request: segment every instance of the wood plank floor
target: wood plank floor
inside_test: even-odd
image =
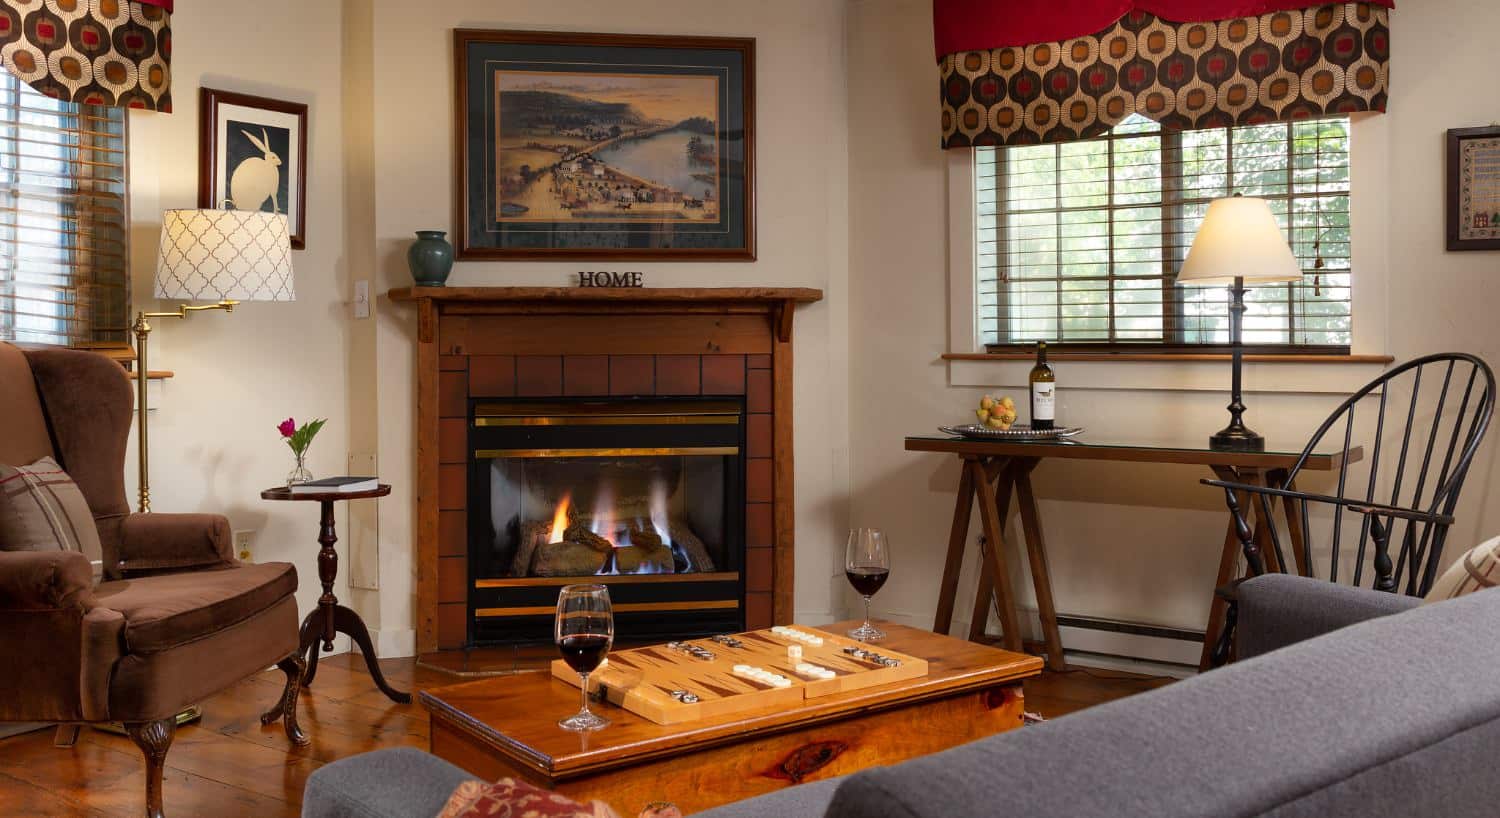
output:
[[[427,748],[428,723],[421,705],[396,705],[375,690],[359,656],[347,654],[321,660],[314,685],[302,694],[299,718],[313,742],[305,748],[292,748],[278,725],[262,726],[257,717],[280,694],[282,674],[275,669],[251,678],[203,702],[204,721],[180,729],[169,754],[164,787],[166,811],[173,818],[196,816],[298,816],[305,780],[321,764],[368,750],[405,745]],[[143,811],[144,767],[136,747],[123,737],[84,728],[74,748],[54,748],[51,728],[0,740],[0,816],[72,816],[136,818]],[[1165,684],[1169,682],[1110,671],[1076,671],[1047,674],[1026,684],[1026,709],[1051,718]],[[385,675],[397,688],[416,689],[454,683],[458,677],[416,665],[413,659],[382,660]]]

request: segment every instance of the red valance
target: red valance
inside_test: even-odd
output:
[[[1260,16],[1271,12],[1322,5],[1308,0],[932,0],[937,59],[953,53],[1058,41],[1101,32],[1132,11],[1145,11],[1162,20],[1174,22],[1201,22]],[[1373,5],[1395,8],[1395,0],[1369,0]]]
[[[1100,135],[1137,113],[1160,123],[1168,131],[1292,121],[1386,108],[1390,53],[1390,0],[1360,0],[1312,5],[1275,0],[1218,0],[1052,0],[1060,8],[1105,7],[1108,15],[1123,7],[1128,11],[1099,30],[1050,40],[942,53],[939,64],[943,148],[1072,141]],[[1144,7],[1194,7],[1241,8],[1248,6],[1296,5],[1254,16],[1211,20],[1174,21],[1158,16]],[[976,8],[1023,7],[1017,0],[938,0],[935,10],[963,5]],[[1060,25],[1057,7],[1032,1],[1027,24]]]

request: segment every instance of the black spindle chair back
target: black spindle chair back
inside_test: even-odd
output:
[[[1416,596],[1425,595],[1433,584],[1461,490],[1495,409],[1495,376],[1482,359],[1465,353],[1437,353],[1412,360],[1387,371],[1340,404],[1319,427],[1279,486],[1260,487],[1216,480],[1203,481],[1224,489],[1251,577],[1265,572],[1265,561],[1238,498],[1243,493],[1260,506],[1261,520],[1275,520],[1270,507],[1277,500],[1297,506],[1300,541],[1310,551],[1289,563],[1275,525],[1268,525],[1270,544],[1280,566],[1294,566],[1303,576],[1315,576],[1310,509],[1316,505],[1333,512],[1326,545],[1330,556],[1327,580]],[[1340,453],[1332,494],[1315,494],[1295,489],[1296,479],[1311,454],[1333,450]],[[1215,665],[1227,660],[1236,614],[1232,587],[1220,590],[1232,603],[1214,657]],[[1367,443],[1362,462],[1351,463],[1351,450]],[[1364,425],[1356,436],[1356,423],[1373,424],[1373,439],[1366,439]],[[1346,579],[1340,569],[1349,562],[1353,564]]]

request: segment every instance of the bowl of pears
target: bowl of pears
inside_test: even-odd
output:
[[[991,429],[1007,431],[1015,424],[1017,417],[1015,403],[1011,397],[1005,396],[998,399],[990,395],[986,395],[981,398],[979,408],[975,410],[979,425]]]

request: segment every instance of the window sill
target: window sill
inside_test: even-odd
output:
[[[1048,353],[1063,388],[1109,390],[1226,391],[1229,381],[1229,353],[1102,353],[1096,352]],[[1245,393],[1307,393],[1348,395],[1361,389],[1394,361],[1391,356],[1368,354],[1316,354],[1288,355],[1246,354],[1243,373]],[[1025,388],[1035,357],[1030,351],[1011,353],[948,353],[940,355],[949,370],[949,384],[954,387]]]
[[[1063,352],[1049,350],[1048,361],[1127,362],[1230,362],[1231,354],[1224,353]],[[1394,362],[1394,357],[1389,355],[1349,354],[1246,354],[1243,359],[1247,363],[1312,364],[1374,364],[1387,365]],[[999,353],[945,353],[940,357],[949,361],[1033,361],[1036,355],[1032,351]]]

